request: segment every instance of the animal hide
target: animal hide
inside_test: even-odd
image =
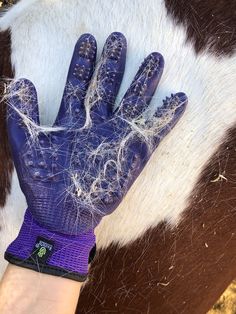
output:
[[[149,241],[152,236],[152,230],[166,230],[170,233],[175,232],[184,220],[187,208],[193,208],[195,198],[201,203],[199,196],[200,187],[204,186],[203,171],[227,140],[236,120],[236,94],[235,90],[236,72],[236,57],[233,51],[234,47],[224,50],[217,41],[215,34],[206,33],[204,43],[199,39],[191,28],[188,15],[184,16],[185,11],[178,11],[171,1],[151,0],[147,3],[140,0],[95,0],[82,1],[78,0],[21,0],[4,14],[0,20],[0,30],[5,31],[9,29],[11,33],[11,62],[16,78],[24,77],[33,81],[37,88],[40,107],[40,119],[42,124],[52,124],[58,111],[69,64],[75,42],[82,33],[92,33],[97,40],[99,54],[107,36],[114,31],[119,31],[125,34],[128,42],[127,65],[118,100],[122,97],[144,57],[152,51],[158,51],[165,57],[165,70],[159,87],[151,104],[153,109],[161,105],[163,97],[181,90],[188,95],[189,103],[184,116],[174,129],[163,141],[116,211],[104,219],[96,231],[98,248],[103,252],[109,252],[109,248],[114,247],[113,253],[121,250],[123,258],[130,252],[128,248],[139,243],[145,252],[145,243],[141,241],[149,234]],[[11,191],[4,207],[0,212],[0,251],[2,255],[7,245],[16,235],[21,223],[26,204],[14,171]],[[156,313],[152,302],[148,309],[149,299],[143,290],[145,307],[135,307],[133,311],[118,309],[114,302],[115,313]],[[216,163],[217,172],[212,173],[208,182],[212,181],[212,185],[217,185],[219,180],[228,180],[223,171]],[[156,247],[149,245],[146,249],[152,253]],[[2,272],[6,264],[0,261],[0,268]],[[106,313],[114,312],[110,304]],[[142,265],[142,256],[136,257]],[[163,286],[169,282],[161,279]],[[199,23],[197,31],[202,32],[201,27]],[[100,255],[106,260],[110,256]],[[175,313],[169,309],[164,313]]]

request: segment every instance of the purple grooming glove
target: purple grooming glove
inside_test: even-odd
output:
[[[96,42],[93,36],[89,34],[82,35],[76,45],[70,67],[59,113],[52,128],[40,126],[36,91],[34,85],[26,79],[20,79],[9,86],[8,130],[12,153],[21,188],[26,198],[28,206],[22,227],[16,240],[11,243],[5,254],[5,258],[11,263],[45,273],[61,276],[80,281],[86,280],[90,252],[94,253],[95,241],[94,230],[102,218],[115,210],[139,174],[162,139],[175,125],[185,110],[188,98],[182,93],[172,95],[151,115],[149,105],[161,77],[164,66],[163,57],[158,53],[154,52],[145,59],[117,109],[113,108],[124,75],[127,45],[125,37],[120,33],[111,33],[106,42],[99,62],[95,70],[96,54]]]

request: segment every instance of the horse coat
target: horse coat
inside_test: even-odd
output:
[[[41,123],[51,124],[57,114],[69,64],[75,42],[82,33],[89,32],[97,38],[99,55],[106,38],[113,31],[124,32],[128,42],[127,66],[119,95],[119,100],[129,85],[139,65],[145,56],[153,51],[160,51],[165,59],[165,71],[159,87],[152,102],[152,106],[158,106],[165,96],[173,92],[183,91],[189,96],[189,104],[185,114],[176,127],[163,141],[116,211],[104,219],[96,230],[98,253],[91,266],[89,279],[82,291],[78,306],[78,313],[193,313],[201,314],[208,310],[236,275],[236,242],[235,238],[236,138],[236,92],[235,88],[236,72],[236,12],[236,3],[232,0],[220,0],[201,1],[150,0],[146,2],[139,0],[66,0],[21,0],[0,18],[1,40],[1,76],[10,77],[12,67],[15,78],[25,77],[33,81],[38,91]],[[17,235],[26,205],[25,200],[12,167],[6,135],[5,106],[2,102],[0,121],[1,138],[0,145],[0,202],[3,207],[0,211],[0,252],[2,257],[7,244]],[[0,264],[2,273],[6,265],[2,258]]]

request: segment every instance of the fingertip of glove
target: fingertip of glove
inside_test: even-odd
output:
[[[6,93],[7,95],[8,93],[7,98],[16,97],[18,97],[19,99],[20,93],[23,94],[22,92],[29,94],[32,93],[36,94],[36,89],[33,83],[33,82],[28,79],[24,78],[18,78],[20,79],[13,80],[8,84]],[[31,90],[25,90],[26,88]]]
[[[127,46],[127,41],[125,35],[120,32],[112,32],[108,37],[105,43],[103,53],[105,53],[108,58],[111,59],[118,61],[119,60],[123,60],[123,58],[126,54]]]
[[[163,69],[165,64],[164,58],[161,53],[157,52],[153,52],[151,53],[146,57],[144,61],[145,63],[149,63],[151,60],[160,70],[160,68]]]
[[[174,95],[175,99],[176,98],[179,105],[177,106],[176,111],[177,114],[182,114],[185,110],[188,103],[188,98],[186,94],[182,92],[179,92]]]

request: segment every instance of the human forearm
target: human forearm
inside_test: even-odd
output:
[[[79,282],[64,278],[40,273],[27,269],[13,265],[9,265],[0,284],[0,314],[8,314],[12,313],[17,314],[42,314],[46,313],[55,314],[69,314],[74,313],[77,305],[79,292],[82,284]]]

